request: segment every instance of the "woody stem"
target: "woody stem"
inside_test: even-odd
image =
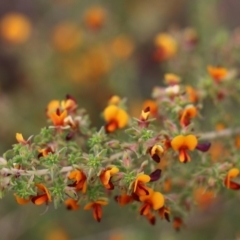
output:
[[[230,129],[232,128],[226,128],[228,129],[224,129],[220,131],[207,132],[207,133],[200,134],[200,139],[203,140],[213,140],[218,138],[234,136],[235,135],[240,134],[240,128]]]
[[[6,168],[2,168],[0,171],[1,175],[5,176],[9,174],[11,175],[15,175],[19,174],[24,176],[31,175],[35,175],[39,176],[47,174],[50,174],[50,170],[49,169],[33,170],[24,170],[12,168],[10,169]],[[60,173],[65,173],[70,171],[74,168],[71,166],[65,166],[67,167],[63,167],[60,171]]]
[[[238,128],[232,129],[230,128],[219,131],[208,132],[201,134],[200,135],[200,139],[203,140],[213,140],[218,138],[234,136],[235,135],[240,134],[240,127]],[[50,174],[50,173],[49,169],[33,170],[25,170],[12,168],[10,169],[6,168],[2,168],[0,171],[0,174],[3,176],[7,176],[8,174],[12,175],[16,175],[18,174],[28,176],[34,175],[41,176],[46,174]],[[115,154],[110,157],[110,161],[115,161],[113,160],[120,158],[124,153],[125,152],[130,150],[126,150],[122,152],[120,152]],[[74,168],[71,166],[64,166],[60,171],[60,173],[65,173],[69,172]]]

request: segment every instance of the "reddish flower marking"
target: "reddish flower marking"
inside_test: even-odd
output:
[[[102,171],[100,175],[100,179],[105,188],[109,189],[110,190],[114,189],[114,186],[112,182],[111,181],[112,176],[119,172],[119,169],[118,168],[113,166],[114,167],[109,167]]]
[[[121,194],[123,195],[115,196],[116,203],[117,201],[119,205],[122,206],[123,206],[127,204],[132,202],[133,201],[134,201],[133,197],[126,194]]]
[[[53,149],[51,147],[47,147],[47,148],[40,149],[38,150],[39,154],[38,153],[38,158],[42,157],[46,157],[49,153],[54,153]]]
[[[159,163],[161,159],[164,154],[164,150],[162,146],[158,144],[154,145],[153,147],[149,148],[149,152],[152,158],[155,162]]]
[[[74,184],[69,185],[75,187],[77,191],[82,191],[83,194],[86,193],[87,187],[87,178],[85,174],[80,170],[75,170],[71,172],[68,177],[71,180],[75,180]]]
[[[32,197],[31,200],[35,205],[41,205],[45,203],[47,204],[52,201],[51,196],[47,188],[42,184],[36,184],[36,186],[40,191],[41,193],[42,191],[42,194]]]
[[[150,212],[148,214],[144,215],[147,219],[151,225],[155,225],[156,221],[156,217]]]
[[[183,222],[181,218],[179,217],[175,217],[173,221],[173,227],[176,231],[180,231],[181,227],[183,226]]]
[[[149,194],[148,189],[149,188],[145,186],[144,183],[150,182],[151,179],[149,175],[143,174],[139,174],[141,175],[138,175],[134,183],[133,184],[133,193],[134,193],[139,196],[149,195],[147,194]]]
[[[225,178],[224,183],[227,188],[234,190],[239,190],[240,188],[240,184],[230,180],[233,178],[236,178],[239,174],[239,169],[235,168],[231,168],[233,169],[230,169],[226,177]]]
[[[191,121],[191,119],[197,116],[197,108],[192,105],[189,105],[185,107],[185,109],[181,111],[180,116],[180,123],[181,127],[185,127],[189,125]]]
[[[60,110],[60,108],[56,108],[58,109],[54,112],[50,113],[50,116],[49,116],[55,127],[56,126],[65,126],[65,124],[64,120],[67,116],[67,111],[65,110],[61,111],[63,110]]]
[[[139,200],[144,204],[140,207],[139,211],[141,215],[147,215],[149,214],[151,210],[157,210],[163,207],[165,201],[163,195],[159,192],[155,192],[151,189],[149,187],[148,192],[149,190],[149,195],[141,196],[140,195]]]
[[[108,204],[109,203],[104,200],[96,200],[98,201],[87,203],[89,204],[85,205],[84,210],[88,210],[92,209],[93,213],[93,216],[96,221],[100,222],[102,217],[102,206],[104,206]]]
[[[64,201],[66,202],[64,202],[68,210],[78,210],[80,207],[81,206],[77,203],[79,202],[71,198],[68,199]]]
[[[160,219],[166,219],[169,223],[170,221],[170,216],[169,218],[170,213],[170,209],[167,207],[164,206],[160,208],[158,212],[160,217],[162,218]]]

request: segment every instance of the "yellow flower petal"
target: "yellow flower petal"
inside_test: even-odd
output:
[[[163,195],[159,192],[154,192],[151,197],[152,204],[152,208],[155,210],[157,210],[164,206],[164,202],[165,202]]]
[[[118,123],[118,127],[121,128],[123,128],[127,125],[128,121],[128,115],[125,110],[121,109],[118,109],[117,116],[116,114],[116,119]]]
[[[178,135],[180,136],[176,136],[171,142],[171,145],[173,149],[177,151],[178,150],[184,145],[185,141],[185,136],[181,135]]]
[[[112,96],[108,102],[109,105],[118,105],[121,100],[121,98],[119,96],[115,95],[113,96]]]
[[[148,191],[148,195],[143,195],[139,196],[139,200],[142,202],[146,202],[151,200],[151,197],[154,192],[153,189],[152,189],[148,187],[146,187],[147,191]]]
[[[20,197],[16,194],[14,194],[15,197],[18,204],[23,205],[29,203],[30,199],[29,197],[29,199],[25,199]]]
[[[98,200],[94,203],[105,206],[106,205],[108,205],[108,202],[103,200]]]
[[[110,174],[113,175],[119,172],[119,169],[116,167],[112,167],[110,170]]]
[[[95,203],[91,202],[89,203],[84,206],[84,210],[90,210],[94,204]]]
[[[113,105],[109,105],[109,106],[105,108],[103,114],[105,121],[109,122],[110,121],[114,118],[115,118],[115,117],[118,112],[119,108],[117,106]]]
[[[149,182],[151,180],[150,176],[145,174],[142,174],[138,176],[137,177],[134,184],[134,190],[133,190],[135,193],[137,188],[138,182],[141,182],[145,183]]]
[[[238,176],[239,174],[239,169],[235,168],[233,168],[229,170],[228,175],[229,178],[234,178]]]
[[[170,84],[176,84],[180,83],[181,79],[178,75],[171,73],[166,73],[164,76],[165,83]]]
[[[192,135],[189,135],[185,136],[185,146],[187,146],[189,150],[194,150],[196,147],[198,143],[198,141],[196,137],[197,136]]]
[[[20,133],[16,133],[16,140],[20,143],[25,142],[25,141],[22,134]]]

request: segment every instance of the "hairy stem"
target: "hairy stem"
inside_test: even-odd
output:
[[[230,129],[232,128],[226,128],[228,129],[224,129],[220,131],[207,132],[207,133],[200,134],[200,139],[203,140],[213,140],[218,138],[234,136],[235,135],[240,134],[240,128]]]

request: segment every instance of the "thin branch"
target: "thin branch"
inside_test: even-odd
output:
[[[7,175],[9,174],[14,175],[19,174],[23,176],[35,175],[39,176],[47,174],[50,174],[50,170],[49,169],[33,170],[24,170],[12,168],[10,169],[6,168],[2,168],[0,171],[1,174],[3,175]],[[65,166],[67,167],[63,167],[60,171],[60,173],[63,173],[71,171],[74,168],[71,166]]]
[[[234,136],[235,135],[240,134],[240,128],[234,128],[236,129],[227,128],[229,129],[224,129],[220,131],[207,132],[207,133],[200,134],[200,139],[203,140],[213,140],[218,138]]]
[[[19,175],[28,176],[35,175],[40,176],[48,174],[50,174],[50,170],[49,169],[33,170],[24,170],[12,168],[10,169],[6,168],[2,168],[0,171],[0,174],[5,176],[9,174],[14,175],[21,174]],[[219,131],[208,132],[206,133],[200,134],[200,139],[203,140],[213,140],[218,138],[234,136],[235,135],[240,134],[240,126],[239,128],[231,129],[226,129]],[[125,153],[123,152],[127,152],[131,153],[132,151],[129,149],[125,149],[125,151],[117,153],[111,156],[109,160],[112,161],[119,158],[120,157]],[[64,166],[60,171],[60,173],[64,173],[69,172],[74,168],[71,166]]]

